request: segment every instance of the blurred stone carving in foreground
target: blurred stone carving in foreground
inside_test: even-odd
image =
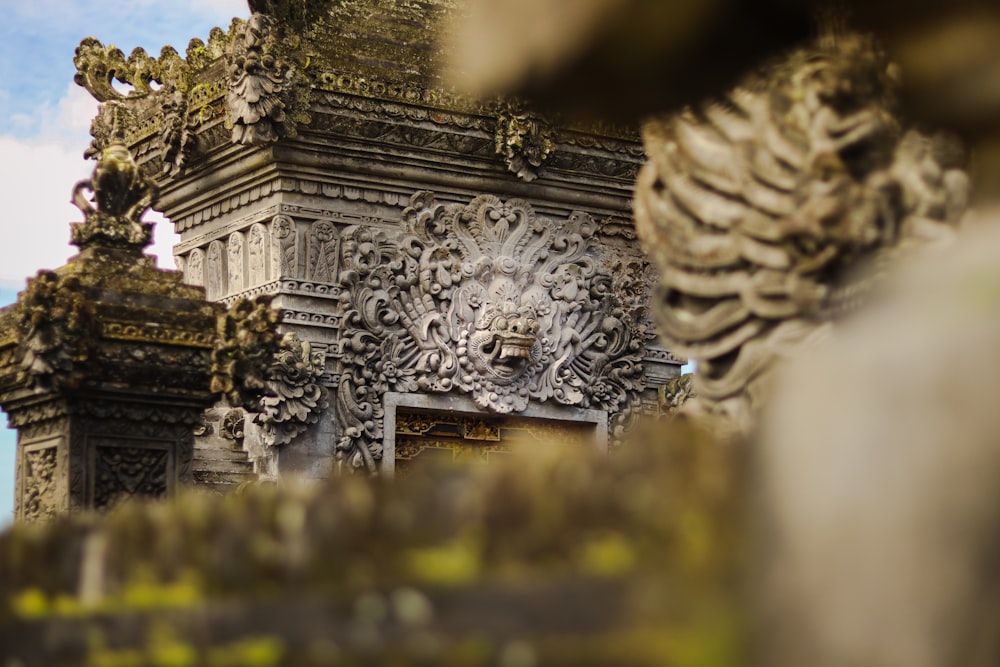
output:
[[[824,324],[854,311],[874,286],[874,272],[893,250],[909,242],[940,237],[958,220],[967,199],[967,179],[960,168],[961,150],[944,136],[925,136],[904,127],[895,110],[896,87],[889,74],[888,63],[870,40],[852,36],[826,40],[794,53],[755,74],[720,101],[645,123],[644,138],[649,161],[638,177],[635,202],[637,231],[662,274],[657,308],[661,333],[671,349],[700,362],[694,385],[698,396],[687,410],[715,416],[737,431],[748,432],[764,396],[768,372],[775,360],[817,334]]]
[[[767,540],[760,560],[765,596],[761,627],[766,665],[864,665],[873,667],[988,666],[1000,661],[1000,581],[996,559],[1000,543],[1000,410],[1000,268],[1000,213],[994,209],[987,227],[966,231],[952,246],[924,254],[892,282],[888,296],[788,367],[777,387],[759,446]]]

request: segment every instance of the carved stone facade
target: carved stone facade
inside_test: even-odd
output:
[[[204,285],[209,299],[229,303],[266,294],[283,313],[280,328],[298,339],[285,342],[284,361],[268,370],[260,404],[221,406],[210,413],[205,438],[219,438],[228,408],[244,410],[242,447],[264,478],[287,472],[324,475],[334,468],[392,471],[383,454],[387,392],[471,402],[474,413],[515,415],[542,403],[569,414],[598,410],[611,436],[620,435],[640,411],[656,412],[656,387],[678,374],[682,361],[656,344],[646,307],[654,277],[638,248],[630,220],[631,189],[643,156],[636,128],[558,123],[525,102],[466,99],[447,90],[436,76],[435,30],[455,7],[447,0],[420,3],[256,3],[249,19],[212,33],[207,43],[195,41],[179,65],[170,49],[157,62],[160,90],[142,90],[127,99],[110,96],[105,79],[138,76],[92,39],[77,52],[78,80],[104,103],[93,128],[95,148],[115,138],[125,140],[160,187],[162,208],[182,237],[174,252],[189,284]]]

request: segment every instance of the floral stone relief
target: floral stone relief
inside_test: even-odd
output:
[[[644,385],[641,357],[647,334],[631,290],[623,283],[642,279],[637,272],[616,272],[600,264],[595,221],[581,211],[560,222],[537,216],[528,202],[481,195],[464,205],[439,203],[431,192],[418,192],[403,213],[403,234],[391,241],[371,227],[353,226],[342,231],[343,262],[340,280],[348,300],[342,336],[342,371],[336,403],[342,436],[338,444],[338,459],[373,472],[381,454],[384,392],[457,392],[469,395],[477,405],[496,413],[521,413],[531,401],[552,401],[569,406],[606,410],[612,414],[612,429],[622,429]]]
[[[261,426],[264,444],[268,446],[278,446],[286,444],[319,420],[320,413],[328,406],[327,389],[319,384],[319,380],[325,369],[325,350],[313,350],[310,342],[300,340],[294,333],[284,334],[272,363],[268,368],[266,384],[267,392],[260,400],[260,412],[254,415],[254,421]]]

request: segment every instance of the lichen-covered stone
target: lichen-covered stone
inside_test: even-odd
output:
[[[613,457],[590,456],[483,469],[482,474],[415,475],[391,485],[358,477],[339,478],[319,486],[258,487],[223,498],[189,493],[170,503],[124,505],[108,516],[61,519],[42,526],[17,525],[0,536],[0,647],[24,664],[93,664],[100,652],[138,651],[149,664],[162,627],[194,653],[194,664],[209,664],[208,655],[239,642],[263,642],[258,649],[281,665],[319,665],[334,652],[348,664],[505,664],[503,655],[530,655],[543,664],[733,664],[742,632],[734,585],[745,550],[739,519],[744,490],[737,450],[718,447],[697,433],[683,430],[659,434],[657,447],[635,446]],[[102,636],[96,648],[87,637]]]

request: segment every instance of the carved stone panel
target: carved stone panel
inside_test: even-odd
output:
[[[617,432],[628,419],[644,385],[641,354],[646,336],[640,313],[622,281],[642,281],[642,275],[621,276],[611,273],[611,259],[602,259],[593,218],[579,211],[559,222],[537,216],[528,202],[481,195],[467,204],[440,204],[429,191],[414,194],[403,214],[403,233],[391,241],[380,231],[367,226],[347,227],[342,233],[342,287],[349,297],[342,335],[343,366],[337,398],[337,416],[342,427],[337,456],[351,465],[374,471],[382,453],[383,395],[387,392],[456,392],[469,395],[479,408],[498,413],[519,413],[533,400],[605,411],[613,416],[612,429]]]
[[[199,286],[205,286],[205,251],[199,248],[195,248],[187,256],[184,269],[185,281],[189,284]]]
[[[227,294],[227,287],[226,250],[224,244],[216,239],[209,244],[206,257],[205,278],[206,295],[209,300],[219,300]]]
[[[273,218],[271,222],[271,279],[290,277],[297,277],[298,256],[297,251],[297,233],[295,223],[289,216],[279,215]]]
[[[533,456],[543,447],[553,454],[557,451],[563,456],[593,448],[594,428],[590,423],[492,415],[469,415],[450,411],[432,412],[399,410],[396,414],[395,425],[394,471],[397,476],[404,477],[419,466],[439,467],[456,465],[465,466],[486,464],[530,451]]]
[[[267,281],[267,231],[263,224],[258,223],[251,226],[247,236],[248,256],[248,288],[260,285]]]
[[[235,232],[230,235],[227,243],[228,275],[228,294],[234,294],[245,290],[244,278],[245,274],[244,267],[245,241],[242,232]]]
[[[158,444],[151,441],[148,446],[137,446],[126,441],[109,438],[99,438],[89,443],[92,447],[92,506],[96,508],[108,507],[121,500],[136,497],[164,497],[169,493],[174,463],[170,454],[169,443]]]
[[[58,439],[23,449],[21,464],[21,490],[19,519],[31,521],[49,518],[55,514],[58,508],[56,488],[57,479],[58,447],[54,444]]]
[[[338,276],[338,263],[340,239],[332,222],[322,220],[313,223],[309,233],[308,260],[308,279],[317,282],[334,282]]]

